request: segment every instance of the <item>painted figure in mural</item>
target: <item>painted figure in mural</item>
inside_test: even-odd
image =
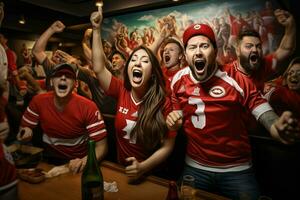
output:
[[[264,9],[260,11],[260,15],[263,21],[263,23],[266,28],[267,39],[267,43],[268,43],[266,52],[272,53],[275,49],[275,40],[276,21],[276,17],[274,16],[274,12],[273,7],[271,1],[267,0],[265,3],[265,7]]]
[[[259,194],[251,161],[251,152],[246,125],[241,117],[245,111],[245,107],[250,110],[259,122],[263,124],[270,133],[274,139],[286,144],[292,143],[299,138],[299,129],[296,125],[291,112],[284,112],[279,118],[272,109],[265,99],[262,97],[250,78],[236,68],[230,67],[230,65],[218,65],[216,62],[217,49],[215,36],[213,31],[208,25],[202,24],[196,24],[187,28],[183,36],[183,41],[185,48],[185,54],[189,67],[184,68],[176,73],[171,83],[172,95],[172,102],[175,110],[167,117],[167,125],[177,127],[181,125],[179,120],[183,119],[183,127],[187,136],[186,163],[184,170],[183,175],[194,175],[196,187],[209,191],[216,192],[233,199],[257,199]]]
[[[156,28],[160,33],[163,28],[163,27],[167,26],[168,31],[170,32],[170,36],[177,37],[178,37],[177,32],[177,27],[176,20],[175,16],[171,15],[167,15],[162,17],[157,20],[157,26]]]
[[[166,96],[164,80],[160,66],[154,54],[146,46],[141,46],[134,50],[130,56],[125,66],[124,81],[117,80],[105,67],[104,57],[101,40],[101,34],[102,12],[95,12],[91,14],[91,21],[93,28],[93,67],[102,88],[106,93],[118,99],[118,109],[115,119],[117,143],[118,161],[122,165],[126,166],[125,171],[128,176],[130,181],[139,179],[147,173],[159,170],[161,165],[172,151],[174,144],[176,135],[176,131],[169,131],[166,125],[165,120],[166,115],[171,111],[171,105]]]

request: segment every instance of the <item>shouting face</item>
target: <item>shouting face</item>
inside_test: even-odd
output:
[[[287,74],[287,79],[286,77],[287,84],[290,90],[300,91],[300,63],[296,63],[292,65],[289,70]]]
[[[75,79],[68,73],[63,73],[57,72],[51,79],[51,83],[53,87],[55,95],[60,98],[64,98],[69,96],[72,92],[75,86]]]
[[[140,49],[133,53],[133,54],[128,64],[128,69],[127,71],[130,83],[133,89],[141,89],[145,90],[148,86],[149,79],[151,78],[152,68],[152,64],[150,60],[149,56],[147,53],[144,49]]]
[[[183,56],[181,50],[180,52],[180,47],[175,43],[167,43],[163,50],[163,61],[165,65],[165,67],[169,70],[173,69],[175,67],[177,70],[176,66],[180,67],[180,60],[182,57]]]
[[[250,75],[256,71],[261,67],[262,63],[263,52],[262,51],[262,45],[260,39],[256,37],[250,36],[244,36],[242,40],[240,42],[237,49],[237,55],[239,59],[241,67],[243,68],[245,73],[250,74]]]
[[[188,40],[185,53],[186,55],[186,59],[192,71],[193,75],[195,79],[201,82],[205,82],[206,81],[214,74],[216,67],[215,60],[216,56],[216,52],[210,40],[205,36],[201,35],[196,35],[198,36],[194,36]]]

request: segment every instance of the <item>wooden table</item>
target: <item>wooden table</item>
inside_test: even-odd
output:
[[[112,192],[105,192],[104,196],[106,200],[162,200],[166,199],[168,191],[168,182],[167,180],[152,176],[147,177],[147,179],[138,185],[131,185],[127,183],[127,177],[124,173],[124,169],[118,165],[104,160],[101,165],[102,173],[106,182],[116,181],[119,191],[114,193]],[[75,174],[67,173],[53,178],[47,179],[43,182],[38,184],[31,184],[20,180],[18,185],[20,200],[61,200],[59,199],[68,200],[81,200],[81,174]],[[197,200],[226,200],[226,198],[203,191],[197,190]],[[52,166],[42,162],[38,167],[48,171]]]

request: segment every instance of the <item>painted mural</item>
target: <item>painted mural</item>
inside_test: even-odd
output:
[[[142,44],[149,46],[155,41],[165,26],[172,36],[181,39],[183,33],[186,27],[194,23],[202,23],[209,24],[213,29],[217,38],[217,44],[219,49],[218,54],[219,60],[224,63],[228,62],[235,57],[235,53],[234,48],[237,35],[241,29],[250,28],[257,30],[260,34],[263,42],[263,50],[265,54],[272,52],[276,49],[283,34],[283,29],[277,28],[280,27],[272,12],[279,6],[274,1],[254,0],[248,1],[230,0],[232,1],[218,0],[212,0],[210,1],[198,1],[182,5],[159,9],[133,13],[116,16],[104,19],[102,33],[104,38],[108,41],[118,50],[128,55],[137,46]]]

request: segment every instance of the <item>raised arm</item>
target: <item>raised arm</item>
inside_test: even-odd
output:
[[[159,37],[156,37],[154,42],[149,46],[149,50],[150,48],[152,52],[156,55],[158,55],[158,52],[159,48],[164,40],[165,39],[169,36],[170,36],[170,30],[169,32],[168,28],[166,24],[162,29],[159,35],[157,36]]]
[[[48,41],[52,35],[56,33],[61,32],[64,30],[65,26],[61,21],[55,21],[39,38],[35,43],[32,52],[36,59],[37,59],[38,63],[42,64],[42,63],[47,56],[45,52]]]
[[[92,55],[91,40],[90,42],[93,32],[93,30],[89,28],[85,30],[84,36],[82,41],[82,45],[83,51],[85,58],[89,64],[92,64]]]
[[[296,26],[295,21],[293,17],[288,11],[278,9],[274,11],[274,14],[277,19],[279,23],[285,27],[285,32],[280,44],[278,48],[275,52],[275,55],[278,61],[282,61],[292,54],[296,47]]]
[[[105,67],[105,60],[106,58],[103,49],[101,38],[101,25],[103,16],[102,15],[102,9],[98,9],[100,10],[98,12],[94,12],[92,13],[90,18],[92,25],[93,29],[92,58],[92,63],[93,69],[96,75],[103,90],[106,91],[109,89],[110,81],[111,83],[112,76],[111,72]]]

